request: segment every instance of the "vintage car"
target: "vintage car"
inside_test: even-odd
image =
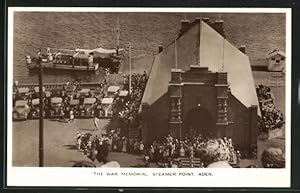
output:
[[[111,118],[113,115],[113,106],[114,98],[103,98],[101,102],[101,107],[103,108],[100,108],[100,117],[107,118]]]
[[[127,90],[123,90],[119,92],[119,97],[124,98],[126,98],[128,96],[129,92]]]
[[[33,98],[39,98],[39,87],[34,87],[34,91]],[[43,87],[43,94],[44,92],[43,96],[44,98],[45,94],[45,87]]]
[[[61,89],[57,88],[53,88],[51,91],[51,97],[61,97]]]
[[[120,86],[109,86],[107,90],[106,95],[105,97],[108,98],[113,98],[117,96],[118,96],[120,88]]]
[[[83,104],[81,109],[80,112],[80,116],[83,117],[93,117],[95,112],[96,102],[96,98],[84,98]]]
[[[77,98],[84,99],[82,98],[90,97],[90,89],[85,88],[81,89],[81,90],[77,92]]]
[[[96,108],[95,111],[95,116],[99,118],[105,118],[105,112],[103,108],[102,104],[99,103]]]
[[[26,100],[29,94],[30,90],[28,87],[23,87],[25,88],[18,88],[17,95],[17,99],[22,100]]]
[[[69,112],[71,110],[73,110],[74,114],[74,117],[79,117],[80,107],[80,103],[78,99],[72,99],[74,100],[70,100],[69,105],[70,106],[66,107],[66,111]]]
[[[51,118],[64,117],[64,110],[63,99],[60,97],[52,97],[50,101],[50,110],[49,108],[50,112],[49,115]]]
[[[36,119],[39,118],[40,114],[39,103],[40,105],[39,99],[33,99],[31,105],[31,109],[28,115],[28,118],[32,119]],[[43,117],[45,117],[45,111],[43,111]]]
[[[13,120],[26,120],[29,112],[30,110],[30,109],[27,103],[27,100],[17,100],[15,104],[15,106],[13,110]]]
[[[98,99],[102,97],[103,93],[103,88],[97,87],[94,91],[94,97],[96,97]]]
[[[72,85],[69,85],[65,87],[65,92],[66,96],[71,98],[72,96],[73,98],[76,93],[75,90],[76,92],[76,86]]]

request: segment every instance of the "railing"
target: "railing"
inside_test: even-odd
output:
[[[56,88],[61,89],[67,84],[65,83],[44,83],[43,86],[44,86],[46,90],[50,90]],[[80,83],[80,87],[83,88],[95,89],[96,88],[100,86],[100,82],[88,82],[84,83]],[[40,85],[36,83],[32,83],[30,84],[20,84],[19,83],[18,88],[24,88],[26,87],[31,89],[32,88],[37,87]]]
[[[123,75],[121,74],[110,74],[108,77],[108,84],[111,85],[123,85],[124,83]],[[47,91],[55,88],[62,89],[65,84],[66,86],[66,82],[62,82],[64,83],[44,83],[43,85]],[[95,89],[95,88],[99,87],[102,82],[98,81],[100,82],[86,82],[80,83],[80,87],[83,88]],[[32,88],[37,87],[40,85],[37,83],[29,83],[27,84],[20,84],[19,83],[18,88],[24,88],[26,87],[31,89]]]

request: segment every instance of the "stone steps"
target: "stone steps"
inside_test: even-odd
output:
[[[178,160],[182,161],[181,162],[181,166],[185,168],[198,167],[198,169],[201,165],[201,161],[200,158],[194,158],[193,160],[193,164],[191,164],[191,158],[179,158]]]

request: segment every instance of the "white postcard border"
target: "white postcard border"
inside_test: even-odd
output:
[[[8,7],[8,14],[8,81],[7,90],[8,94],[7,101],[7,164],[7,186],[78,186],[97,187],[101,186],[106,187],[206,187],[290,187],[291,171],[291,97],[291,9],[287,8],[101,8],[47,7]],[[37,167],[12,167],[12,112],[12,91],[13,79],[12,75],[13,69],[13,13],[16,11],[23,11],[30,12],[34,11],[43,12],[49,11],[62,12],[185,12],[222,13],[286,13],[286,98],[285,110],[286,114],[286,168],[282,169],[264,169],[250,168],[228,169],[190,168],[91,168],[74,168],[52,167],[39,168]],[[176,176],[154,176],[153,173],[171,173],[175,173]],[[108,176],[106,174],[116,172],[117,176]],[[128,176],[126,173],[135,174],[139,176]],[[186,176],[190,171],[195,176]]]

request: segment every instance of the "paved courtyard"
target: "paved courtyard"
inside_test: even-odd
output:
[[[84,154],[75,148],[76,138],[76,134],[79,130],[84,133],[88,132],[94,135],[100,135],[105,132],[105,128],[111,123],[107,118],[100,121],[101,128],[97,131],[93,131],[93,119],[75,119],[74,122],[70,123],[61,122],[56,120],[50,120],[46,119],[44,122],[44,165],[48,167],[67,167],[72,166],[75,161],[89,160]],[[38,166],[38,136],[39,120],[26,120],[28,121],[13,122],[13,162],[13,166],[28,166],[26,167]],[[143,163],[142,158],[139,156],[114,152],[110,152],[108,158],[109,161],[118,161],[122,167],[136,166]],[[97,166],[101,165],[98,161],[94,161]]]
[[[89,160],[84,154],[75,148],[76,134],[79,130],[84,133],[88,132],[94,135],[101,135],[101,133],[105,133],[106,128],[111,124],[109,119],[102,119],[100,122],[101,127],[98,131],[93,131],[93,119],[76,119],[71,123],[67,123],[54,120],[45,119],[44,122],[44,163],[46,167],[71,167],[75,161]],[[13,166],[25,166],[30,167],[38,166],[38,128],[39,124],[38,120],[26,120],[28,121],[13,122]],[[268,140],[258,140],[258,159],[254,160],[241,160],[240,165],[241,167],[245,167],[251,164],[262,166],[259,160],[264,149],[270,147],[279,147],[284,149],[285,143],[284,137]],[[115,152],[110,152],[108,158],[109,161],[118,161],[122,167],[134,167],[143,165],[143,160],[141,156],[126,154]],[[96,166],[102,165],[96,161],[95,161]],[[155,164],[151,164],[151,167],[156,167]]]

